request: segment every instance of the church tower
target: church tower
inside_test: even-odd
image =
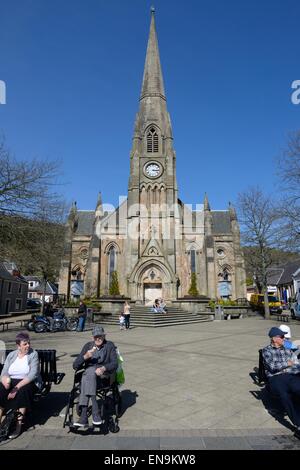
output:
[[[178,191],[176,177],[176,158],[174,149],[171,122],[167,107],[156,32],[154,11],[152,7],[150,29],[138,112],[135,121],[132,149],[130,157],[130,174],[128,188],[128,248],[127,252],[128,260],[128,273],[133,279],[132,273],[144,263],[146,271],[152,272],[153,284],[160,284],[154,281],[162,278],[162,269],[168,271],[169,282],[175,281],[176,263],[175,230],[177,210]],[[148,253],[159,253],[159,259],[154,257],[151,264]],[[174,290],[174,286],[169,286],[168,291]],[[141,283],[141,276],[137,282]]]
[[[168,113],[155,24],[155,13],[152,7],[150,27],[138,112],[135,120],[130,158],[130,171],[128,185],[128,195],[117,208],[107,209],[99,196],[95,209],[86,211],[72,207],[66,233],[66,242],[60,277],[60,293],[75,299],[83,296],[100,298],[103,302],[112,302],[111,309],[115,308],[116,297],[111,301],[111,293],[112,280],[117,274],[120,293],[120,297],[124,296],[137,303],[151,305],[156,298],[163,297],[168,304],[180,305],[184,308],[197,310],[197,303],[206,302],[208,298],[241,298],[246,296],[244,260],[240,244],[239,226],[234,209],[231,205],[227,210],[213,210],[206,194],[203,203],[194,207],[179,200],[176,173],[176,156],[173,146],[173,137],[170,117]],[[194,174],[194,185],[198,183],[196,174]]]

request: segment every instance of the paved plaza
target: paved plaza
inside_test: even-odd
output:
[[[63,417],[73,379],[72,362],[84,343],[90,339],[91,330],[82,333],[70,332],[31,334],[33,348],[56,348],[58,357],[58,371],[67,373],[60,385],[53,385],[51,393],[37,404],[34,417],[35,428],[30,428],[17,439],[1,445],[0,450],[11,449],[152,449],[300,449],[300,441],[294,437],[292,427],[287,417],[275,411],[269,397],[253,380],[251,374],[258,365],[258,349],[268,344],[267,332],[272,325],[279,326],[278,322],[264,320],[258,317],[220,321],[155,329],[149,328],[135,328],[121,332],[117,326],[107,326],[108,339],[114,341],[123,356],[126,382],[121,388],[124,405],[124,411],[120,419],[120,432],[116,434],[83,435],[70,433],[68,428],[63,429]],[[12,329],[0,334],[0,339],[6,342],[7,349],[14,347],[14,339],[17,329]],[[291,327],[294,338],[300,338],[300,324],[292,323]]]

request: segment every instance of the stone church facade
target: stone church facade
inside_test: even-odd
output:
[[[71,297],[94,296],[98,298],[109,294],[113,271],[117,273],[120,293],[134,302],[151,304],[155,298],[162,297],[168,302],[187,297],[193,275],[200,296],[212,298],[222,297],[235,299],[246,296],[244,260],[240,244],[240,231],[235,210],[230,204],[227,210],[212,211],[206,194],[202,204],[194,210],[179,199],[176,175],[176,156],[174,148],[171,122],[167,107],[155,26],[154,11],[152,13],[139,108],[135,122],[132,148],[130,156],[130,172],[127,198],[122,201],[117,209],[108,211],[103,205],[100,194],[94,211],[80,211],[74,203],[68,217],[64,256],[60,272],[59,293]]]

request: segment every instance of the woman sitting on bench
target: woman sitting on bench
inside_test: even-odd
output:
[[[26,332],[20,332],[16,337],[17,349],[9,354],[6,359],[1,373],[0,394],[0,422],[5,409],[18,409],[20,415],[17,422],[16,428],[9,438],[17,438],[21,432],[22,424],[26,409],[30,408],[32,404],[35,382],[37,386],[41,381],[39,370],[39,364],[38,353],[31,348],[29,336]]]

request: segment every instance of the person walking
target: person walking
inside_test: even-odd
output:
[[[78,313],[79,321],[77,331],[79,332],[83,332],[87,315],[87,307],[83,301],[80,301],[80,304],[78,309]]]
[[[128,302],[129,301],[125,301],[124,308],[124,310],[123,314],[125,318],[125,328],[127,331],[130,327],[130,308],[131,308]]]

